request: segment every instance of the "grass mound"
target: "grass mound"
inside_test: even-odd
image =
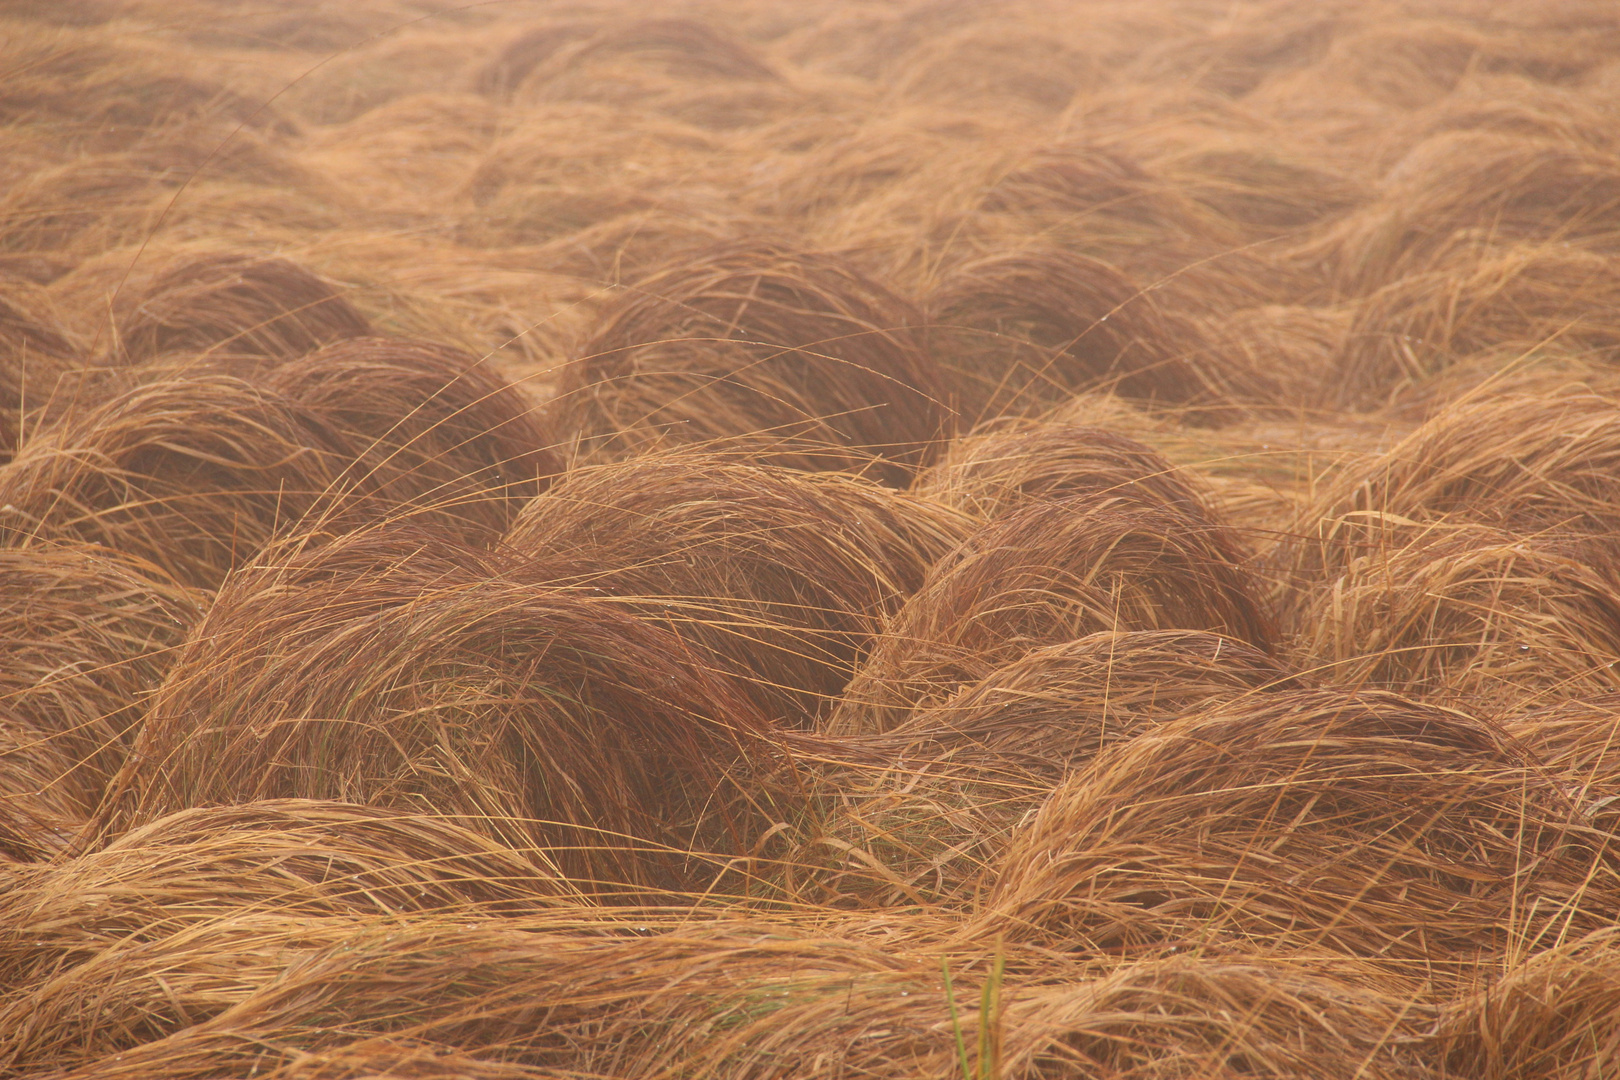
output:
[[[1530,357],[1553,349],[1578,357],[1605,358],[1620,344],[1620,328],[1611,317],[1620,289],[1620,266],[1613,256],[1552,244],[1480,251],[1476,242],[1442,258],[1438,268],[1406,276],[1377,291],[1358,309],[1334,377],[1340,407],[1352,408],[1384,405],[1412,386],[1462,360],[1490,351],[1500,357]],[[1498,358],[1491,366],[1504,367]]]
[[[1,529],[8,545],[24,544],[36,537],[80,539],[144,558],[182,582],[213,588],[232,567],[245,563],[272,538],[312,514],[342,487],[338,481],[355,455],[339,434],[317,413],[270,392],[222,375],[138,385],[64,419],[34,439],[0,474]]]
[[[1035,503],[984,526],[932,569],[924,584],[891,621],[829,722],[829,731],[844,734],[890,730],[911,710],[942,698],[1032,650],[1100,631],[1182,629],[1218,632],[1270,651],[1274,640],[1271,620],[1259,601],[1257,583],[1226,528],[1171,505],[1154,505],[1119,495],[1091,495]]]
[[[1568,393],[1547,399],[1513,395],[1463,402],[1444,409],[1388,450],[1343,470],[1324,485],[1295,530],[1301,540],[1284,548],[1296,571],[1313,580],[1330,580],[1354,558],[1376,548],[1375,541],[1385,523],[1469,522],[1531,533],[1553,528],[1599,538],[1613,530],[1620,472],[1614,463],[1620,451],[1620,409],[1611,401],[1593,394]]]
[[[1377,687],[1436,699],[1459,698],[1496,711],[1527,702],[1600,693],[1620,688],[1620,585],[1601,551],[1550,534],[1532,538],[1483,526],[1390,526],[1368,531],[1343,573],[1316,591],[1299,621],[1299,666],[1320,669],[1328,680],[1344,685]]]
[[[121,361],[134,364],[170,352],[202,352],[212,350],[293,360],[326,344],[373,333],[369,323],[332,284],[287,259],[222,252],[178,256],[149,272],[147,279],[126,289],[118,301],[116,336]]]
[[[1445,1048],[1444,1066],[1459,1075],[1600,1077],[1620,1064],[1620,1033],[1611,1022],[1620,1006],[1620,957],[1615,948],[1615,933],[1612,929],[1559,945],[1512,967],[1497,981],[1449,1011],[1442,1024],[1437,1042]]]
[[[342,803],[305,800],[272,800],[241,805],[180,811],[127,833],[105,847],[65,861],[12,870],[2,904],[8,933],[0,948],[0,965],[11,986],[27,986],[110,948],[126,947],[236,917],[268,914],[313,920],[337,916],[392,916],[428,912],[476,918],[539,911],[561,904],[575,909],[587,903],[536,850],[516,851],[446,820]],[[29,938],[44,948],[24,948]]]
[[[817,804],[822,814],[780,876],[785,892],[831,906],[936,905],[961,912],[990,885],[1009,841],[1067,775],[1088,768],[1097,755],[1211,701],[1232,701],[1297,685],[1274,659],[1247,644],[1199,631],[1101,632],[1027,653],[938,704],[918,709],[887,733],[828,740],[815,767]]]
[[[155,568],[108,549],[85,545],[0,551],[0,760],[0,843],[14,858],[33,857],[61,846],[95,809],[108,782],[122,765],[140,724],[145,696],[156,688],[189,628],[201,617],[202,597],[165,579]]]
[[[612,601],[519,584],[495,574],[483,553],[451,537],[404,529],[353,535],[331,545],[239,572],[231,578],[156,692],[135,751],[141,764],[121,777],[120,812],[136,823],[189,807],[282,798],[329,799],[445,816],[520,845],[540,843],[573,880],[600,886],[690,887],[713,876],[705,852],[750,852],[757,821],[771,814],[768,776],[779,764],[766,722],[729,680],[709,670],[673,632],[638,619]]]
[[[1127,632],[1097,632],[1066,643],[1039,648],[999,668],[935,706],[917,710],[891,733],[898,740],[934,743],[1021,768],[1054,782],[1114,744],[1127,741],[1212,699],[1242,698],[1260,692],[1294,687],[1297,681],[1271,656],[1249,644],[1206,631],[1160,630]]]
[[[1603,838],[1578,827],[1573,804],[1522,748],[1501,730],[1455,713],[1372,692],[1357,696],[1310,691],[1245,698],[1196,712],[1123,744],[1060,787],[1012,847],[973,932],[999,932],[1070,948],[1137,948],[1172,944],[1322,950],[1375,960],[1392,973],[1444,992],[1471,983],[1477,966],[1596,927],[1613,898],[1616,874]]]
[[[358,338],[331,345],[275,369],[264,378],[265,387],[322,416],[359,452],[356,468],[381,488],[383,498],[406,507],[420,507],[490,539],[503,534],[521,507],[564,468],[538,410],[519,389],[473,357],[446,346],[402,339]]]
[[[717,669],[734,673],[765,714],[793,726],[806,727],[837,698],[887,617],[921,586],[929,566],[965,536],[972,521],[944,507],[849,476],[807,473],[686,451],[574,471],[526,508],[507,538],[507,546],[527,561],[520,576],[563,590],[622,598],[625,608],[666,626]]]
[[[930,348],[943,363],[959,373],[964,389],[964,414],[973,418],[1036,410],[1083,391],[1110,390],[1128,398],[1171,405],[1194,405],[1223,399],[1226,387],[1219,373],[1195,361],[1200,342],[1194,325],[1166,310],[1110,263],[1057,247],[989,255],[957,267],[931,294],[927,303]]]
[[[1174,506],[1199,519],[1210,515],[1191,478],[1147,445],[1125,435],[1099,427],[1058,421],[1042,423],[1002,422],[953,441],[942,460],[917,478],[913,491],[989,519],[1009,513],[1033,501],[1092,495],[1138,498],[1147,504]]]
[[[915,340],[917,316],[906,303],[836,256],[795,252],[779,247],[742,245],[689,254],[680,262],[627,286],[562,374],[559,419],[562,431],[577,430],[582,452],[591,458],[628,456],[662,445],[723,444],[746,447],[762,459],[809,470],[869,469],[873,475],[900,487],[932,456],[937,440],[951,432],[949,383]]]
[[[0,277],[0,464],[12,458],[25,434],[26,418],[31,406],[36,409],[51,397],[62,368],[74,360],[77,350],[62,328],[53,324],[47,313],[36,310],[37,304],[28,304],[34,291]]]

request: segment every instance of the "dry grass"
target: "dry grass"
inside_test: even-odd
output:
[[[1003,422],[985,427],[954,441],[944,459],[916,479],[913,491],[987,519],[1013,512],[1031,502],[1079,496],[1100,495],[1136,499],[1146,504],[1176,507],[1199,521],[1211,516],[1193,478],[1177,469],[1150,447],[1115,430],[1059,421],[1040,423]]]
[[[1466,700],[1480,710],[1499,711],[1527,703],[1607,692],[1620,685],[1620,582],[1608,568],[1605,554],[1555,534],[1528,537],[1483,526],[1389,525],[1368,532],[1343,572],[1317,593],[1299,620],[1298,664],[1342,685],[1378,687],[1440,700]]]
[[[0,499],[4,504],[4,539],[11,546],[62,537],[97,543],[149,560],[181,581],[214,588],[230,569],[250,559],[269,539],[317,511],[329,494],[344,493],[340,481],[355,452],[317,412],[228,376],[208,376],[142,384],[69,416],[39,435],[0,474]]]
[[[0,1080],[721,1077],[1594,1079],[1614,1072],[1620,791],[1620,481],[1620,33],[1608,0],[894,0],[708,0],[636,10],[619,0],[244,5],[220,0],[17,0],[0,13]]]
[[[137,363],[169,353],[194,353],[212,350],[293,360],[335,341],[364,336],[372,332],[367,320],[348,303],[336,287],[286,259],[253,257],[229,251],[181,258],[146,270],[149,279],[124,286],[117,300],[115,337],[118,356],[123,363]]]
[[[973,521],[949,508],[846,475],[809,473],[685,451],[573,471],[546,495],[530,503],[507,538],[507,546],[525,561],[520,577],[574,593],[621,598],[624,608],[665,626],[714,667],[733,673],[767,716],[793,727],[808,727],[836,701],[885,620],[922,584],[929,567],[966,535]]]
[[[62,329],[56,326],[49,310],[40,311],[40,291],[26,282],[9,281],[0,275],[0,462],[10,460],[26,435],[31,405],[35,410],[50,398],[63,368],[74,360],[77,350]]]
[[[1225,527],[1173,504],[1151,504],[1128,496],[1101,494],[1037,502],[987,524],[934,566],[919,592],[896,614],[829,721],[828,731],[843,734],[886,731],[899,724],[910,710],[939,699],[1033,649],[1100,631],[1182,629],[1221,632],[1265,650],[1272,648],[1272,623],[1259,601],[1257,584]]]
[[[1134,950],[1145,947],[1323,949],[1379,962],[1426,993],[1444,995],[1477,979],[1476,965],[1491,957],[1534,952],[1604,924],[1617,886],[1608,836],[1582,828],[1572,803],[1510,736],[1466,716],[1371,692],[1359,696],[1312,691],[1245,699],[1196,711],[1121,745],[1060,787],[1009,850],[981,917],[963,933],[1002,932],[1066,948]]]
[[[1194,326],[1171,314],[1110,263],[1059,248],[993,254],[955,268],[930,295],[927,304],[930,346],[945,364],[962,374],[965,414],[975,419],[1038,409],[1082,391],[1105,389],[1149,402],[1186,405],[1220,400],[1225,387],[1221,370],[1195,360],[1199,344]]]
[[[190,806],[284,798],[334,799],[446,815],[511,842],[545,844],[573,879],[606,889],[629,886],[698,887],[715,873],[701,852],[750,853],[760,820],[773,821],[770,790],[778,756],[765,720],[727,676],[709,670],[675,633],[637,618],[614,600],[526,586],[503,576],[485,553],[451,536],[401,526],[381,533],[359,533],[314,551],[289,553],[233,575],[154,695],[130,764],[118,781],[116,818],[141,821]]]
[[[520,509],[564,468],[536,404],[488,365],[458,350],[434,343],[395,339],[357,338],[327,346],[274,370],[263,380],[267,388],[323,416],[359,452],[356,467],[361,483],[377,483],[383,500],[399,503],[403,514],[420,509],[458,525],[472,535],[493,539],[504,533]]]
[[[680,264],[630,284],[562,375],[558,426],[578,433],[582,454],[590,458],[621,457],[661,445],[726,444],[745,447],[762,459],[808,469],[868,469],[877,477],[901,486],[953,428],[948,381],[914,338],[918,318],[903,301],[834,256],[796,253],[771,246],[743,246],[687,255]]]
[[[145,697],[159,684],[184,636],[200,617],[205,598],[166,579],[153,567],[108,549],[85,545],[0,551],[0,741],[0,848],[15,858],[34,857],[65,844],[98,806],[105,786],[122,765],[141,724]]]

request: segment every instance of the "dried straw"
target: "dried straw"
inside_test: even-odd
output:
[[[1058,247],[1040,247],[982,257],[959,266],[933,290],[926,303],[931,352],[961,376],[965,415],[975,418],[1037,410],[1082,391],[1106,389],[1134,399],[1173,405],[1205,404],[1222,398],[1227,388],[1220,372],[1192,361],[1199,343],[1194,325],[1166,310],[1115,267],[1103,261]]]
[[[1006,768],[1014,765],[1054,783],[1110,746],[1129,740],[1210,700],[1227,700],[1297,686],[1296,680],[1275,659],[1247,643],[1204,631],[1162,630],[1129,632],[1097,632],[1070,642],[1037,649],[998,669],[939,704],[916,711],[890,733],[895,740],[955,749],[959,760],[965,751]]]
[[[1616,527],[1615,507],[1620,498],[1620,409],[1610,400],[1587,393],[1568,393],[1546,399],[1511,394],[1461,403],[1444,409],[1389,449],[1337,474],[1320,487],[1315,503],[1303,511],[1294,531],[1298,538],[1280,551],[1306,581],[1325,582],[1340,574],[1353,558],[1378,549],[1377,538],[1387,525],[1438,522],[1474,522],[1512,531],[1537,532],[1553,529],[1602,538]]]
[[[1074,1076],[1421,1077],[1410,1035],[1434,1013],[1390,994],[1357,986],[1354,967],[1249,957],[1164,959],[1124,965],[1055,958],[1008,946],[998,957],[984,944],[947,953],[894,936],[883,922],[800,926],[735,919],[673,927],[655,921],[520,930],[509,925],[419,918],[409,922],[247,917],[119,943],[15,997],[1,1017],[23,1020],[0,1035],[0,1063],[23,1062],[56,1078],[201,1080],[228,1074],[289,1079],[464,1076],[492,1080],[548,1077],[698,1075],[721,1078],[840,1077]]]
[[[287,259],[220,252],[177,257],[149,272],[144,282],[121,291],[115,313],[119,356],[124,363],[135,363],[171,352],[202,352],[211,349],[292,360],[331,342],[372,334],[369,322],[331,284]]]
[[[943,459],[920,475],[912,487],[916,493],[987,519],[1011,513],[1034,501],[1093,495],[1134,498],[1149,505],[1173,506],[1198,520],[1211,517],[1193,476],[1174,467],[1151,447],[1118,432],[1080,423],[1006,421],[984,426],[952,442]]]
[[[50,398],[63,368],[75,358],[77,350],[62,328],[55,326],[46,313],[34,309],[32,290],[0,277],[0,463],[10,460],[26,433],[27,415]]]
[[[316,921],[335,916],[395,917],[425,911],[474,918],[580,908],[587,903],[536,850],[516,851],[446,820],[342,803],[302,800],[273,800],[242,805],[181,811],[125,834],[104,848],[66,860],[11,870],[0,906],[0,966],[10,987],[28,986],[103,952],[170,937],[186,928],[263,915]]]
[[[444,815],[521,847],[540,842],[571,878],[609,889],[626,885],[680,888],[703,884],[714,875],[703,853],[747,854],[772,820],[776,756],[766,723],[728,679],[710,672],[674,633],[636,618],[615,601],[520,585],[498,576],[487,555],[453,536],[405,527],[350,535],[322,548],[280,556],[231,577],[154,697],[130,766],[121,777],[116,819],[140,822],[187,807],[278,798],[332,799]]]
[[[78,538],[146,559],[183,583],[215,588],[230,569],[252,557],[269,540],[344,493],[339,482],[356,454],[318,413],[236,379],[217,375],[134,386],[91,408],[73,412],[29,443],[0,474],[0,535],[10,547],[40,536]]]
[[[1381,196],[1325,234],[1317,246],[1333,268],[1336,287],[1351,295],[1364,295],[1411,273],[1425,271],[1459,236],[1476,235],[1495,241],[1580,242],[1611,252],[1620,236],[1620,161],[1610,155],[1550,140],[1506,137],[1481,131],[1440,134],[1417,146],[1383,178]]]
[[[1620,303],[1620,265],[1614,257],[1562,246],[1519,246],[1481,252],[1476,244],[1463,244],[1462,250],[1437,258],[1438,268],[1404,277],[1375,292],[1358,310],[1333,377],[1340,408],[1367,408],[1384,404],[1410,386],[1468,357],[1488,352],[1504,358],[1528,355],[1551,349],[1605,363],[1620,344],[1620,326],[1611,314]]]
[[[930,904],[961,911],[992,885],[1009,841],[1047,799],[1054,785],[1104,751],[1212,700],[1228,701],[1297,685],[1274,660],[1250,645],[1197,630],[1102,633],[1032,651],[938,704],[918,709],[887,734],[830,741],[816,774],[822,817],[783,869],[782,888],[806,901],[840,907]]]
[[[765,714],[797,728],[808,726],[842,691],[882,624],[920,586],[929,567],[968,533],[972,520],[940,505],[841,474],[814,474],[683,451],[577,470],[527,507],[506,541],[527,563],[520,576],[585,594],[622,597],[626,608],[668,627],[709,664],[735,674]]]
[[[943,698],[1035,648],[1068,641],[1096,631],[1190,629],[1223,633],[1269,652],[1273,634],[1269,617],[1259,605],[1257,584],[1226,527],[1169,504],[1154,505],[1129,496],[1091,495],[1035,503],[988,524],[932,569],[921,590],[894,617],[827,725],[830,733],[884,732],[899,724],[910,710]]]
[[[695,253],[626,289],[562,374],[559,427],[577,432],[586,457],[616,459],[666,444],[725,443],[749,448],[762,459],[811,470],[863,468],[901,487],[953,425],[944,376],[913,340],[911,327],[918,319],[906,304],[835,256],[794,252],[768,245],[742,245]]]
[[[1620,819],[1620,761],[1620,696],[1612,692],[1586,695],[1508,717],[1503,726],[1537,755],[1547,771],[1565,781],[1581,812],[1597,827],[1613,832]]]
[[[978,935],[1000,932],[1065,948],[1136,948],[1159,945],[1327,950],[1365,959],[1441,994],[1473,982],[1480,963],[1547,946],[1607,922],[1618,884],[1606,837],[1580,828],[1560,787],[1503,731],[1465,716],[1387,695],[1295,691],[1245,698],[1207,708],[1120,745],[1060,787],[1011,849],[981,916],[963,930]]]
[[[1471,700],[1477,708],[1498,711],[1520,705],[1620,689],[1620,582],[1607,565],[1607,553],[1550,534],[1530,537],[1482,526],[1397,525],[1386,522],[1379,528],[1368,528],[1341,574],[1315,591],[1299,620],[1298,665],[1322,670],[1329,680],[1342,685],[1377,687],[1430,698]]]
[[[141,719],[145,697],[158,685],[184,635],[201,616],[202,597],[165,579],[156,568],[107,549],[91,546],[62,546],[0,551],[0,743],[0,775],[4,776],[0,807],[0,847],[10,847],[15,858],[24,847],[36,854],[56,848],[95,809],[110,778],[120,768]]]
[[[563,468],[537,409],[520,390],[477,359],[450,347],[401,339],[359,338],[328,346],[267,374],[263,385],[321,416],[361,453],[356,466],[382,490],[382,497],[406,507],[423,507],[477,535],[495,537],[505,532],[521,506]]]
[[[1620,1029],[1613,1022],[1620,1009],[1620,953],[1616,949],[1616,932],[1613,927],[1536,954],[1510,968],[1499,980],[1447,1010],[1434,1043],[1444,1050],[1442,1066],[1457,1076],[1600,1078],[1620,1066]]]

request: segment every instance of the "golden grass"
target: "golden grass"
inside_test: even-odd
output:
[[[0,13],[0,1080],[810,1077],[1497,1080],[1610,1076],[1620,1066],[1615,829],[1620,828],[1620,330],[1620,32],[1606,0],[953,0],[425,5],[407,0],[246,5],[209,0],[19,0]]]

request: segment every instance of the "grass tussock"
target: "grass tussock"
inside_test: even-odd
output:
[[[401,513],[420,511],[442,518],[476,536],[499,537],[524,505],[564,469],[538,406],[518,387],[475,358],[445,345],[401,339],[355,338],[324,347],[277,368],[263,379],[265,387],[323,416],[356,451],[357,482],[378,484],[383,500],[401,505]]]
[[[5,794],[0,797],[0,833],[12,858],[31,857],[64,844],[95,809],[109,780],[121,767],[138,730],[146,697],[161,681],[179,644],[200,616],[205,597],[164,577],[156,568],[112,550],[87,544],[0,551],[0,718],[5,746],[0,759]],[[42,814],[50,819],[49,827],[27,828],[26,820]]]
[[[343,296],[339,289],[300,266],[284,258],[256,258],[231,251],[180,257],[150,270],[148,279],[122,289],[115,309],[118,358],[124,363],[137,363],[170,353],[218,351],[291,360],[336,341],[365,336],[373,332],[368,322]]]
[[[1097,495],[1137,499],[1146,504],[1177,507],[1196,519],[1207,519],[1210,513],[1193,480],[1150,447],[1116,430],[1055,421],[1043,423],[1002,422],[953,441],[944,459],[919,476],[912,490],[986,519],[1009,514],[1033,502]]]
[[[733,681],[708,669],[680,638],[609,599],[529,586],[503,576],[481,551],[450,536],[403,528],[349,539],[242,570],[229,580],[153,695],[131,765],[119,779],[119,814],[139,822],[191,806],[291,798],[339,800],[452,817],[514,843],[543,845],[572,878],[599,887],[692,887],[714,873],[696,851],[751,852],[759,820],[770,817],[769,777],[782,765],[767,722]]]
[[[5,504],[4,536],[10,547],[59,538],[96,543],[148,560],[181,581],[214,588],[231,568],[245,563],[278,533],[317,511],[329,494],[342,492],[340,480],[354,452],[319,413],[237,379],[215,376],[138,385],[61,421],[35,439],[0,473],[0,498]]]
[[[1125,397],[1173,405],[1201,404],[1219,399],[1221,372],[1195,362],[1199,343],[1194,325],[1171,313],[1109,262],[1056,247],[994,254],[958,266],[927,298],[930,348],[964,383],[964,413],[975,418],[1039,409],[1083,391],[1111,390]]]
[[[699,453],[677,452],[573,471],[548,493],[530,503],[506,538],[506,545],[524,561],[519,576],[555,588],[593,596],[610,595],[644,618],[664,625],[718,670],[732,672],[767,716],[793,727],[808,727],[835,702],[887,619],[921,586],[929,567],[968,533],[973,520],[951,509],[846,475],[809,473]]]
[[[1535,950],[1601,925],[1616,882],[1606,837],[1582,828],[1568,799],[1519,744],[1486,723],[1390,695],[1307,692],[1272,694],[1198,710],[1115,748],[1090,771],[1067,780],[1013,844],[973,933],[1000,931],[1066,948],[1136,949],[1180,942],[1218,950],[1235,947],[1320,949],[1378,961],[1399,977],[1442,994],[1473,981],[1476,963],[1509,949]]]
[[[36,409],[49,400],[65,367],[75,360],[78,350],[48,309],[40,310],[44,298],[26,282],[12,282],[0,277],[0,464],[10,459],[26,436],[30,406]]]
[[[1436,526],[1391,525],[1365,532],[1365,540],[1341,574],[1315,596],[1300,618],[1300,664],[1341,685],[1377,687],[1430,698],[1474,700],[1476,707],[1498,710],[1541,700],[1601,694],[1616,688],[1620,658],[1620,587],[1601,552],[1555,535],[1530,538],[1478,525]]]
[[[917,317],[903,301],[835,256],[797,253],[771,246],[740,246],[688,256],[679,264],[631,284],[562,375],[558,422],[565,432],[577,432],[583,457],[612,459],[668,445],[721,444],[743,447],[765,460],[812,470],[868,468],[876,477],[902,486],[914,470],[927,462],[952,425],[949,383],[916,340]]]
[[[1221,632],[1267,651],[1273,644],[1272,621],[1260,602],[1258,584],[1226,527],[1172,505],[1152,505],[1124,495],[1102,494],[1039,502],[986,524],[936,565],[918,593],[896,614],[829,721],[829,731],[846,734],[890,730],[911,710],[944,696],[1033,649],[1100,631],[1185,629]]]

